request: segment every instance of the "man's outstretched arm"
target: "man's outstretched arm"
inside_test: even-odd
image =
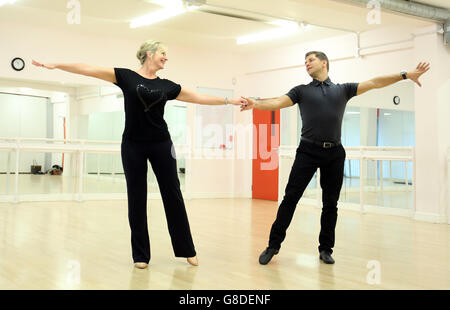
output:
[[[248,97],[241,97],[246,100],[248,104],[242,105],[241,110],[242,111],[253,109],[263,110],[270,111],[274,111],[279,110],[286,107],[292,106],[293,104],[292,100],[286,95],[281,95],[283,96],[273,98],[259,99],[255,99]]]
[[[360,95],[368,91],[373,89],[382,88],[388,86],[404,79],[400,73],[398,74],[395,74],[377,77],[367,81],[359,83],[357,91],[357,95]],[[423,74],[430,69],[430,64],[425,62],[420,62],[416,68],[407,72],[406,75],[407,78],[415,82],[418,86],[422,86],[419,81],[419,77]]]

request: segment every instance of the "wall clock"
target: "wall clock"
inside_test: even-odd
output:
[[[399,105],[400,103],[400,97],[398,96],[394,96],[393,99],[393,101],[395,105]]]
[[[19,71],[23,70],[25,66],[25,63],[23,59],[19,57],[17,57],[12,60],[11,65],[14,70]]]

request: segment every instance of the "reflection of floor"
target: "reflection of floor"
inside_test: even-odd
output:
[[[308,205],[297,208],[279,254],[267,266],[258,265],[258,256],[267,245],[267,239],[278,208],[278,202],[246,199],[194,199],[185,201],[193,238],[200,263],[198,267],[189,266],[185,259],[174,257],[163,206],[161,200],[151,200],[148,206],[148,221],[151,250],[151,259],[148,270],[136,270],[131,257],[130,232],[127,215],[127,204],[126,200],[74,202],[51,202],[8,204],[0,204],[0,289],[36,289],[45,290],[73,289],[204,290],[378,290],[450,289],[449,247],[450,225],[419,222],[408,218],[341,210],[336,228],[336,244],[333,255],[337,264],[327,265],[320,262],[317,251],[320,222],[320,210]]]
[[[59,176],[21,174],[19,177],[19,194],[25,195],[50,194],[69,194],[73,192],[77,192],[78,184],[78,178],[71,178],[65,175]],[[413,198],[411,190],[407,190],[405,185],[393,184],[385,180],[383,192],[379,188],[374,192],[373,182],[369,179],[365,184],[370,187],[364,194],[365,204],[397,208],[408,209],[412,209]],[[93,194],[96,193],[126,193],[125,176],[120,174],[113,177],[110,175],[88,175],[83,178],[83,193]],[[340,201],[358,204],[360,203],[359,184],[359,180],[347,180],[341,190]],[[10,194],[11,196],[14,192],[15,175],[10,175],[9,180],[9,192],[7,189],[6,182],[7,176],[4,174],[0,174],[0,195]],[[315,180],[313,179],[302,197],[316,199],[316,189]],[[149,173],[148,182],[148,193],[158,193],[159,191],[154,175]],[[185,189],[185,175],[179,172],[179,178],[182,191]]]
[[[71,178],[66,175],[57,176],[55,175],[41,175],[19,174],[19,194],[27,195],[38,194],[69,194],[73,192],[77,192],[78,186],[78,177]],[[83,178],[83,193],[126,193],[126,189],[125,178],[123,174],[114,175],[114,179],[111,175],[85,175]],[[8,180],[7,174],[0,174],[0,195],[10,194],[14,194],[15,182],[15,175],[10,175]],[[159,192],[155,176],[149,173],[148,182],[148,193]],[[185,174],[178,173],[182,191],[184,189]]]
[[[375,192],[373,191],[368,191],[364,192],[364,204],[395,208],[412,209],[413,201],[413,191],[390,191],[386,190],[382,192],[380,191]],[[357,193],[353,192],[345,193],[341,192],[340,201],[359,204],[360,202],[360,195],[358,191]]]

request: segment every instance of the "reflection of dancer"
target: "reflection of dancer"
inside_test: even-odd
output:
[[[82,64],[42,64],[33,60],[34,65],[50,69],[59,69],[78,74],[94,77],[114,83],[122,89],[124,95],[125,113],[125,129],[123,133],[121,149],[122,161],[126,179],[128,199],[128,215],[131,232],[132,255],[136,268],[146,268],[150,259],[150,246],[147,222],[147,160],[149,160],[158,182],[166,214],[167,222],[174,252],[176,257],[186,257],[188,262],[193,265],[198,265],[196,253],[193,242],[177,173],[176,161],[172,154],[173,146],[167,125],[163,118],[165,102],[175,99],[187,102],[211,105],[231,104],[236,105],[246,104],[246,99],[230,99],[201,94],[184,88],[169,80],[160,78],[156,75],[157,71],[163,69],[167,60],[166,53],[166,48],[161,42],[153,41],[146,41],[139,49],[137,56],[142,66],[138,71],[120,68],[105,68]]]
[[[319,245],[320,259],[329,264],[333,264],[334,260],[331,256],[335,241],[335,227],[337,219],[337,204],[343,180],[343,175],[345,156],[345,151],[340,142],[342,120],[346,104],[353,96],[361,94],[372,89],[385,87],[408,77],[420,86],[419,77],[429,69],[429,64],[420,62],[416,69],[406,72],[378,77],[365,82],[357,83],[334,84],[328,77],[329,62],[327,56],[321,52],[314,51],[306,54],[305,59],[305,64],[308,74],[314,79],[311,83],[294,87],[287,94],[277,98],[257,100],[246,98],[248,102],[247,107],[242,107],[241,111],[253,108],[272,111],[291,106],[295,103],[299,104],[303,125],[301,133],[301,140],[285,191],[285,195],[279,207],[276,219],[271,228],[268,247],[262,253],[259,258],[259,263],[265,265],[278,253],[286,234],[287,229],[291,221],[297,204],[316,170],[320,167],[323,207],[321,217],[321,229],[319,237]]]

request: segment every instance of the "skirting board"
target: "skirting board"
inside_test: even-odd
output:
[[[416,212],[413,217],[414,220],[422,221],[426,222],[437,223],[441,224],[444,223],[450,224],[448,221],[448,216],[431,213],[421,212]]]

